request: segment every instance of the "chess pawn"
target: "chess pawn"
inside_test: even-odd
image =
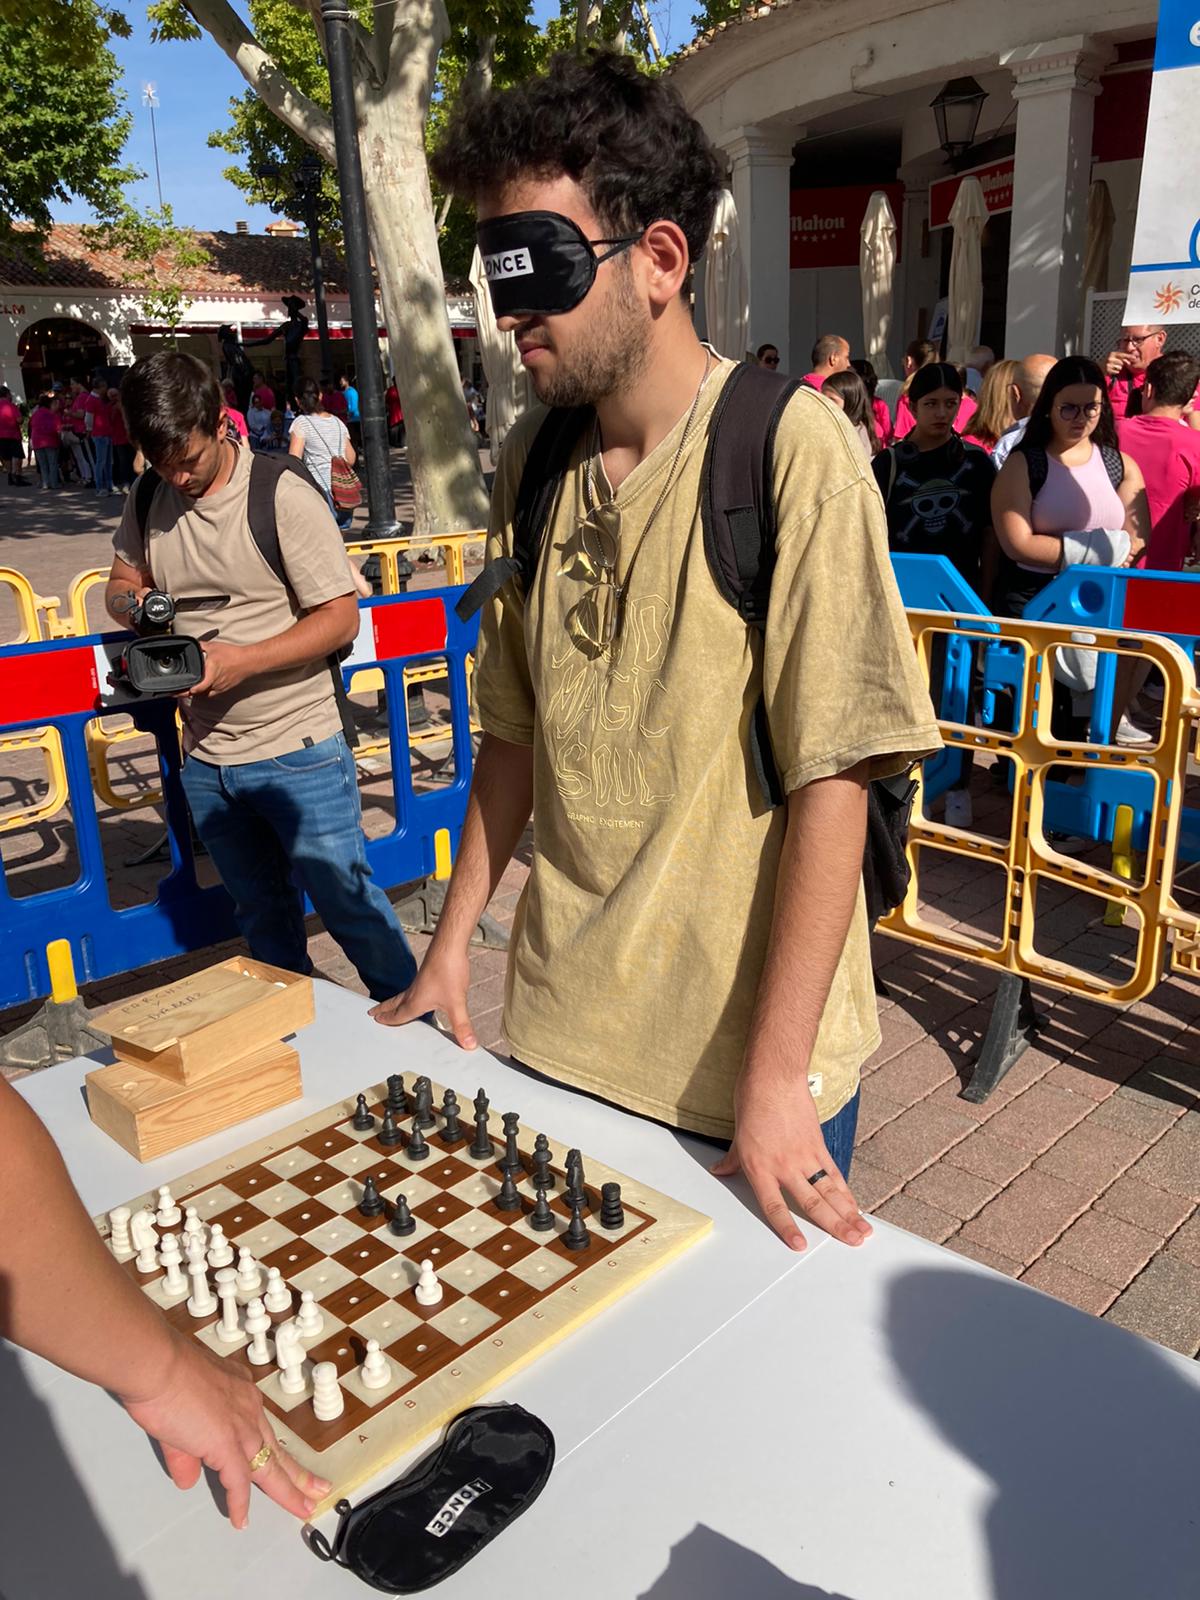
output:
[[[274,1315],[290,1311],[292,1302],[291,1292],[283,1278],[279,1268],[271,1267],[268,1271],[264,1302],[266,1309]]]
[[[420,1118],[414,1117],[412,1131],[409,1136],[405,1154],[411,1161],[421,1161],[427,1159],[431,1152],[423,1133]]]
[[[356,1109],[352,1121],[352,1126],[356,1131],[367,1132],[371,1131],[375,1125],[375,1118],[368,1108],[365,1094],[358,1094],[356,1102]]]
[[[184,1235],[182,1240],[184,1253],[190,1268],[192,1264],[199,1263],[207,1267],[206,1247],[202,1239]]]
[[[548,1204],[545,1188],[539,1186],[537,1190],[537,1199],[535,1207],[529,1218],[529,1225],[535,1231],[548,1231],[554,1227],[554,1216]]]
[[[231,1266],[234,1261],[234,1253],[225,1236],[222,1226],[218,1224],[213,1224],[210,1231],[208,1258],[209,1265],[215,1270]]]
[[[168,1233],[163,1237],[159,1263],[166,1269],[166,1275],[162,1281],[162,1289],[166,1295],[176,1296],[186,1292],[188,1285],[180,1267],[183,1259],[175,1234]]]
[[[438,1279],[431,1260],[421,1262],[419,1278],[415,1292],[418,1303],[425,1306],[439,1304],[443,1297],[442,1285]]]
[[[216,1336],[221,1343],[234,1343],[240,1341],[242,1337],[236,1294],[236,1271],[231,1265],[216,1270],[216,1292],[221,1304],[221,1318],[217,1325]]]
[[[184,1240],[190,1240],[197,1239],[204,1242],[206,1236],[206,1228],[195,1207],[187,1207],[182,1230]]]
[[[118,1207],[108,1213],[110,1228],[110,1250],[119,1259],[127,1259],[133,1252],[130,1235],[131,1207]]]
[[[366,1389],[377,1389],[385,1387],[391,1380],[392,1370],[389,1362],[382,1352],[378,1340],[368,1339],[366,1347],[366,1357],[360,1369],[360,1380]]]
[[[216,1308],[218,1303],[212,1292],[207,1276],[206,1263],[202,1252],[190,1256],[187,1270],[191,1283],[191,1292],[186,1303],[188,1313],[194,1318],[203,1318],[209,1316]]]
[[[261,1298],[253,1298],[247,1307],[244,1323],[245,1331],[252,1337],[247,1353],[249,1361],[255,1365],[266,1365],[273,1360],[273,1351],[266,1335],[271,1326],[270,1317]]]
[[[275,1332],[276,1361],[280,1370],[279,1387],[284,1394],[302,1394],[305,1389],[304,1367],[306,1359],[305,1353],[294,1319],[280,1323]]]
[[[156,1250],[158,1237],[154,1224],[154,1214],[147,1208],[135,1213],[131,1220],[131,1243],[137,1253],[135,1263],[136,1268],[140,1273],[147,1274],[155,1272],[158,1265]]]
[[[156,1218],[156,1224],[160,1230],[167,1230],[175,1228],[182,1219],[182,1213],[174,1201],[169,1186],[164,1185],[158,1189],[158,1208]]]
[[[344,1399],[335,1364],[331,1362],[318,1362],[312,1369],[314,1413],[318,1421],[326,1422],[335,1420],[344,1411]]]
[[[321,1312],[315,1301],[313,1290],[302,1290],[300,1307],[296,1319],[297,1331],[302,1339],[315,1339],[323,1332],[324,1320]]]
[[[259,1295],[261,1284],[261,1271],[249,1247],[244,1246],[239,1249],[237,1271],[237,1286],[239,1295],[253,1300]]]

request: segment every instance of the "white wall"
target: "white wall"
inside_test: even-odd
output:
[[[864,355],[859,271],[856,267],[792,270],[790,276],[791,371],[794,376],[801,376],[808,371],[812,344],[820,334],[835,333],[848,339],[854,358]]]

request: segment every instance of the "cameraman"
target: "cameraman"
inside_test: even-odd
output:
[[[188,354],[165,350],[138,361],[122,381],[121,399],[129,434],[161,479],[149,499],[131,494],[114,540],[115,555],[106,590],[107,612],[122,626],[151,587],[180,600],[220,596],[222,604],[188,611],[176,627],[201,641],[205,677],[181,698],[185,760],[182,780],[197,831],[235,902],[238,923],[254,958],[296,972],[311,972],[298,877],[329,932],[344,950],[373,998],[384,999],[412,982],[416,968],[408,943],[366,860],[355,764],[342,729],[329,658],[356,637],[359,617],[341,537],[319,491],[295,472],[281,471],[275,491],[275,524],[287,585],[276,579],[250,530],[248,498],[252,455],[230,435],[218,384],[207,368]]]

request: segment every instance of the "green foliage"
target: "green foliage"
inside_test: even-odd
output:
[[[126,204],[114,218],[83,231],[88,243],[99,249],[119,252],[130,266],[124,280],[138,292],[147,320],[167,325],[170,344],[190,302],[185,286],[198,268],[209,265],[211,258],[192,230],[175,225],[170,205],[140,213]]]
[[[40,239],[49,231],[51,203],[78,197],[103,218],[117,215],[124,186],[142,175],[120,161],[131,123],[119,85],[121,70],[107,43],[112,37],[129,35],[124,17],[88,0],[5,0],[0,7],[0,201],[0,238],[11,232],[14,221],[26,222]]]
[[[746,9],[745,0],[707,0],[702,10],[692,16],[692,23],[698,33],[704,32],[740,14],[742,10]]]

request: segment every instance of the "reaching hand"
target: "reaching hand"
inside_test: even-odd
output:
[[[436,1011],[444,1012],[454,1037],[461,1048],[471,1050],[477,1048],[477,1038],[467,1009],[467,997],[470,981],[470,963],[468,953],[440,953],[431,948],[415,980],[408,990],[371,1008],[369,1016],[385,1026],[398,1026]]]
[[[797,1208],[816,1225],[848,1245],[860,1245],[872,1232],[826,1148],[815,1106],[805,1078],[792,1070],[787,1076],[748,1068],[740,1075],[735,1092],[735,1138],[728,1153],[710,1169],[721,1178],[743,1170],[768,1223],[793,1250],[805,1250],[806,1241],[792,1216],[785,1196],[790,1195]],[[822,1169],[826,1175],[813,1184],[807,1179]]]
[[[1130,362],[1129,354],[1118,351],[1111,351],[1106,359],[1104,370],[1109,377],[1115,377],[1123,373],[1127,368]]]
[[[215,639],[201,643],[205,666],[204,678],[187,692],[191,696],[228,692],[239,685],[250,673],[249,653],[245,647]]]
[[[286,1510],[301,1519],[310,1516],[317,1501],[329,1492],[330,1485],[298,1465],[276,1440],[257,1388],[247,1373],[182,1336],[174,1336],[175,1357],[158,1392],[145,1396],[122,1396],[122,1402],[131,1418],[161,1444],[168,1473],[179,1488],[191,1488],[198,1480],[203,1465],[215,1470],[226,1492],[230,1519],[236,1529],[247,1527],[251,1482]],[[251,1463],[267,1445],[272,1453],[264,1465],[252,1473]]]

